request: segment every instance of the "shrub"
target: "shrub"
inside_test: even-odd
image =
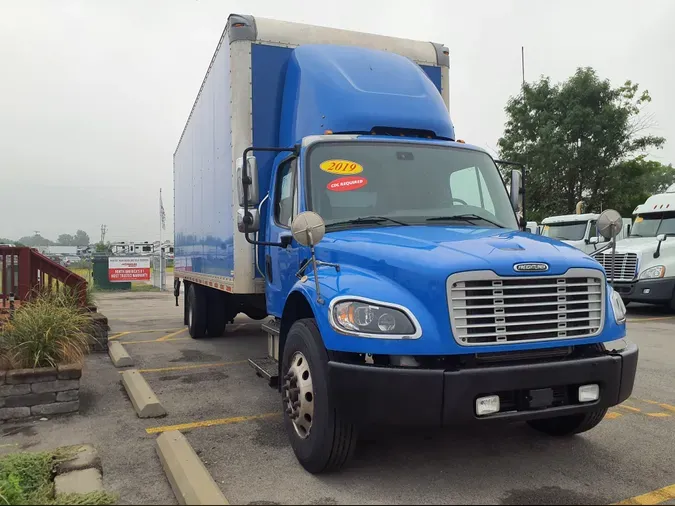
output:
[[[88,333],[91,320],[73,302],[73,297],[66,293],[41,294],[17,309],[11,322],[4,327],[0,336],[0,368],[25,368],[54,367],[58,365],[81,362],[89,349],[91,338]]]

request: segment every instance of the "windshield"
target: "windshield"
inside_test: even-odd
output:
[[[312,148],[308,155],[308,178],[310,189],[309,208],[321,215],[327,225],[344,225],[359,218],[362,225],[394,226],[398,224],[447,224],[469,226],[517,228],[516,219],[503,182],[492,159],[485,153],[473,150],[426,144],[371,142],[321,143]]]
[[[654,237],[660,234],[675,235],[675,211],[659,213],[652,213],[637,215],[632,226],[630,236],[633,237]]]
[[[587,221],[580,222],[567,222],[553,223],[545,225],[542,232],[542,235],[561,240],[567,240],[578,241],[584,239],[587,226]]]

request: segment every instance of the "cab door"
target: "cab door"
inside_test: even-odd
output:
[[[268,220],[269,226],[269,241],[274,242],[280,242],[282,236],[291,236],[291,222],[298,212],[298,176],[297,157],[280,161],[270,193],[271,197]],[[269,314],[280,317],[283,311],[284,304],[289,292],[297,280],[296,274],[299,269],[299,244],[292,239],[287,248],[272,246],[266,246],[265,265],[266,291],[267,307]]]

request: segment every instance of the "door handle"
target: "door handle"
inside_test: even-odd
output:
[[[266,270],[267,278],[271,284],[273,281],[272,264],[271,260],[271,256],[268,254],[266,257],[265,261],[266,265]]]

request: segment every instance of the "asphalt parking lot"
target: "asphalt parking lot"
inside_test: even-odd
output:
[[[116,376],[120,374],[103,355],[91,359],[88,369],[99,371],[95,384],[87,385],[93,405],[85,406],[75,422],[99,448],[105,466],[104,485],[121,493],[121,503],[176,504],[155,452],[154,439],[164,431],[177,429],[183,432],[231,504],[381,504],[386,503],[475,504],[610,504],[633,499],[632,504],[675,504],[675,317],[655,307],[629,307],[629,337],[641,346],[636,387],[630,400],[612,410],[594,431],[569,439],[552,439],[536,434],[525,425],[437,431],[396,431],[365,435],[350,467],[335,475],[311,476],[297,464],[282,427],[279,396],[245,363],[247,358],[266,355],[267,344],[257,322],[239,317],[223,338],[192,340],[182,326],[182,308],[176,308],[170,294],[108,294],[99,302],[100,311],[109,316],[113,339],[121,341],[168,413],[159,419],[138,419]],[[49,436],[44,435],[38,446],[48,445]]]

